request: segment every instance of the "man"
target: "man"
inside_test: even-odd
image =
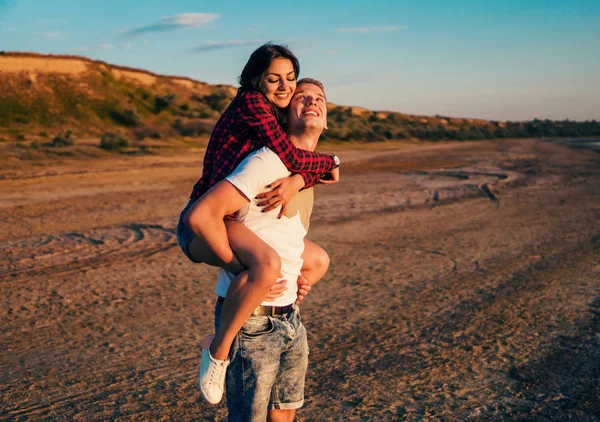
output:
[[[326,269],[316,277],[307,277],[310,282],[299,278],[304,248],[304,242],[313,201],[312,189],[303,190],[289,203],[282,218],[278,218],[279,208],[265,213],[257,204],[256,196],[264,192],[266,186],[274,180],[290,174],[276,154],[265,147],[247,156],[234,172],[205,195],[200,206],[208,207],[208,211],[239,210],[237,220],[249,228],[278,253],[281,259],[282,279],[294,281],[272,288],[270,299],[257,308],[238,334],[231,349],[230,360],[226,375],[226,395],[230,422],[241,421],[292,421],[296,410],[303,405],[304,379],[308,362],[308,347],[305,329],[301,322],[297,303],[309,292],[310,286],[323,276]],[[288,133],[296,147],[313,151],[326,124],[327,113],[325,93],[321,83],[311,79],[301,79],[298,84],[288,112]],[[233,275],[221,269],[216,289],[219,298],[215,311],[215,325],[218,326],[221,309]],[[337,170],[334,175],[334,181],[340,176]]]

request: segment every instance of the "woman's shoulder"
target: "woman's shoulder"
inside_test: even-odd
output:
[[[237,96],[238,99],[251,99],[260,98],[264,99],[264,95],[258,91],[254,90],[250,90],[248,91],[244,91],[239,93]]]
[[[239,94],[236,98],[238,104],[243,105],[255,107],[258,106],[264,107],[268,107],[267,101],[263,94],[258,91],[251,90],[253,91],[246,91]]]

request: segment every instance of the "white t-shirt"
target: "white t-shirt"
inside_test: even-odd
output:
[[[291,216],[285,215],[278,219],[280,207],[265,213],[256,204],[255,196],[268,190],[266,186],[280,177],[286,177],[291,174],[277,155],[269,149],[264,147],[247,156],[226,179],[244,194],[249,201],[248,205],[239,211],[237,220],[249,228],[276,251],[281,258],[283,279],[287,280],[286,289],[283,296],[269,302],[265,301],[261,305],[270,306],[285,306],[295,302],[297,294],[297,278],[300,273],[303,263],[302,256],[304,249],[304,238],[307,233],[298,210]],[[215,292],[220,296],[225,297],[233,275],[221,268]],[[310,199],[312,208],[312,190]]]

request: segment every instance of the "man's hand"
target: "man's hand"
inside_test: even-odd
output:
[[[266,187],[272,190],[257,195],[255,199],[259,200],[256,206],[265,207],[261,212],[268,212],[282,205],[278,218],[284,215],[287,205],[292,198],[304,187],[304,180],[298,173],[290,176],[278,179]]]
[[[339,182],[340,177],[339,168],[339,166],[328,173],[324,174],[319,180],[318,183],[323,184],[331,184]]]
[[[273,301],[278,298],[282,296],[283,296],[284,292],[286,289],[287,280],[281,280],[273,285],[265,298],[265,301]]]
[[[300,302],[307,296],[311,289],[311,286],[307,279],[305,278],[301,275],[299,275],[297,280],[298,288],[297,295],[297,299],[295,303],[299,303]]]

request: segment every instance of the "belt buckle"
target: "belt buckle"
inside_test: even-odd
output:
[[[275,316],[277,315],[275,306],[264,306],[260,305],[253,311],[252,316]]]
[[[271,307],[259,305],[255,309],[252,314],[252,316],[265,316],[274,315],[274,311],[273,307]],[[267,311],[268,308],[272,308],[270,312]]]

